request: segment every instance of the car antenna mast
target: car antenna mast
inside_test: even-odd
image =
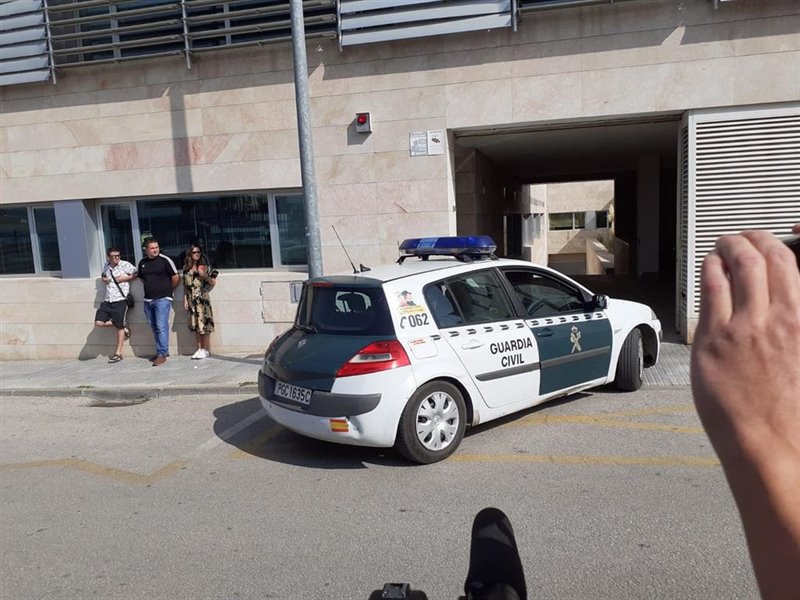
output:
[[[332,224],[332,228],[339,242],[342,247],[345,254],[353,269],[354,274],[357,274],[359,272],[356,268],[339,235],[334,226]]]

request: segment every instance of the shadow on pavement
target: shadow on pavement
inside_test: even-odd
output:
[[[263,360],[263,354],[254,354],[243,357],[236,357],[213,354],[213,359],[224,362],[231,362],[243,364],[251,364],[260,367]]]
[[[296,466],[320,469],[363,469],[370,465],[405,467],[417,466],[406,461],[391,448],[372,448],[343,445],[319,441],[296,434],[275,423],[265,415],[261,418],[223,441],[252,456],[275,462]],[[255,397],[219,407],[214,412],[215,420],[214,431],[217,436],[222,437],[226,431],[242,422],[246,418],[261,410],[259,398]]]
[[[215,419],[214,431],[217,436],[229,435],[224,441],[251,456],[275,462],[296,466],[320,469],[362,469],[372,465],[399,467],[423,467],[405,460],[392,448],[374,448],[344,445],[320,441],[291,432],[274,422],[266,415],[231,436],[225,432],[261,410],[259,398],[255,397],[219,407],[214,412]],[[496,428],[546,409],[592,397],[591,392],[580,392],[556,399],[520,412],[468,429],[465,437],[487,433]]]
[[[541,411],[589,398],[593,395],[590,391],[584,391],[557,398],[518,412],[500,418],[492,421],[468,428],[465,435],[465,439],[474,435],[480,435],[490,431],[495,428],[503,426]],[[600,390],[603,388],[594,388],[594,390]]]

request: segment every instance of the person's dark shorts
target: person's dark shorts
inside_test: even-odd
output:
[[[125,325],[125,319],[127,308],[126,300],[121,300],[114,302],[103,301],[97,311],[95,317],[95,321],[106,322],[110,320],[117,329],[122,329]]]

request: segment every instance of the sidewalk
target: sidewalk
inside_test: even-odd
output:
[[[257,378],[262,359],[259,354],[214,356],[203,360],[192,360],[187,356],[173,356],[163,365],[154,368],[146,358],[127,357],[119,363],[109,365],[105,357],[81,361],[77,359],[9,361],[0,362],[0,395],[39,396],[84,396],[107,400],[144,400],[166,395],[219,394],[257,394]],[[658,366],[644,370],[644,386],[689,386],[689,347],[682,344],[663,343]]]
[[[150,399],[166,394],[174,395],[189,394],[257,394],[257,378],[262,359],[261,355],[237,355],[213,356],[202,360],[191,360],[189,356],[172,356],[162,365],[155,367],[144,357],[127,356],[120,363],[108,364],[106,356],[88,360],[73,359],[6,361],[0,362],[0,395],[39,396],[84,396],[103,399]]]

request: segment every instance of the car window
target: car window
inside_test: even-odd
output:
[[[438,327],[443,328],[451,327],[463,324],[463,318],[452,300],[450,299],[446,284],[442,281],[427,286],[423,293],[429,309]]]
[[[528,316],[538,318],[585,310],[585,302],[580,292],[555,278],[533,271],[504,271],[504,275],[514,289]]]
[[[359,335],[391,335],[394,329],[384,293],[381,288],[366,288],[362,287],[305,285],[303,294],[297,316],[297,325],[309,328],[319,333],[329,333]]]
[[[492,270],[487,270],[460,275],[427,287],[425,291],[425,296],[435,320],[440,327],[480,323],[512,318],[513,313],[500,282]],[[435,289],[448,301],[442,304]],[[442,307],[438,316],[434,306]],[[448,314],[448,306],[452,306],[453,310]]]

